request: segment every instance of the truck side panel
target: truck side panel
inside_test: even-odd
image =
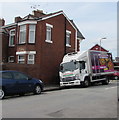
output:
[[[91,51],[90,53],[91,59],[92,69],[92,73],[107,73],[115,71],[114,70],[114,66],[112,61],[112,57],[111,53],[101,52]]]

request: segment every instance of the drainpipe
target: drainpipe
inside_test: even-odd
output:
[[[65,32],[64,30],[64,55],[66,55],[66,18],[65,16],[64,25],[65,25],[64,28]]]

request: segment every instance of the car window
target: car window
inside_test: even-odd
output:
[[[28,76],[27,76],[24,74],[16,72],[14,72],[13,75],[14,75],[14,79],[19,80],[28,80]]]
[[[9,72],[3,72],[2,75],[2,79],[12,79],[12,74]]]

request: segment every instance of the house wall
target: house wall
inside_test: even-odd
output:
[[[37,43],[35,44],[39,45],[36,47],[37,49],[36,62],[40,64],[41,72],[41,79],[42,79],[47,83],[58,83],[59,81],[58,77],[59,75],[59,66],[61,62],[65,52],[65,31],[66,33],[65,26],[65,19],[63,15],[59,15],[59,16],[48,19],[43,21],[39,21],[37,27],[38,25],[37,32],[40,31],[40,35],[39,33],[35,33],[37,34],[37,38],[36,39]],[[75,47],[75,29],[70,25],[68,21],[66,21],[66,29],[70,31],[71,31],[71,48],[66,47],[66,52],[70,52],[74,51]],[[46,39],[46,23],[53,25],[52,32],[52,39],[53,43],[49,43],[45,41]]]
[[[2,70],[17,70],[17,71],[25,73],[33,77],[34,78],[40,78],[40,77],[39,73],[40,71],[39,66],[40,65],[35,64],[33,65],[23,64],[9,63],[4,63],[2,66]],[[37,72],[35,71],[39,71],[39,72]]]
[[[3,32],[4,33],[0,33],[0,43],[2,46],[0,52],[0,56],[1,54],[0,58],[3,58],[1,60],[3,61],[0,61],[0,63],[3,62],[7,62],[8,60],[8,35],[7,34]]]
[[[19,26],[16,27],[16,33],[15,42],[15,46],[13,47],[9,47],[8,50],[8,56],[15,56],[15,63],[9,64],[11,63],[5,64],[3,65],[3,69],[16,70],[26,73],[36,78],[43,80],[44,83],[47,84],[58,84],[59,82],[59,66],[65,53],[72,52],[76,51],[75,50],[75,46],[76,40],[75,42],[76,36],[75,36],[76,31],[69,22],[68,19],[67,21],[63,15],[58,15],[58,16],[47,19],[46,20],[38,21],[36,27],[36,33],[35,44],[28,44],[28,26],[27,24],[27,29],[26,44],[20,45],[18,43],[19,37]],[[25,64],[15,64],[18,62],[16,52],[18,52],[19,51],[36,51],[35,58],[35,64],[33,65],[28,65],[27,62],[27,53],[26,56],[25,54],[26,58]],[[45,41],[46,39],[46,23],[53,25],[52,32],[52,39],[53,43],[49,43]],[[66,30],[72,31],[71,32],[71,47],[66,47],[65,43],[66,35]]]

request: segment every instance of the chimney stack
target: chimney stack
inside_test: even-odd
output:
[[[4,26],[5,24],[5,20],[3,18],[1,19],[0,17],[0,26]]]
[[[40,17],[44,15],[47,15],[43,13],[43,10],[35,10],[32,12],[35,17]]]
[[[17,23],[21,21],[23,19],[19,16],[17,17],[15,17],[15,23]]]

